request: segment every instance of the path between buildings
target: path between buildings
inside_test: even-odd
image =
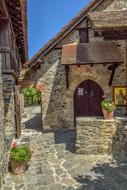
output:
[[[116,157],[108,156],[96,156],[88,155],[90,156],[81,155],[77,155],[74,153],[75,149],[75,132],[73,131],[64,132],[48,133],[44,133],[32,127],[28,130],[28,125],[26,129],[23,130],[21,139],[28,141],[29,139],[31,149],[34,151],[28,168],[24,174],[20,175],[13,175],[9,172],[6,178],[3,190],[127,190],[127,158],[121,155]],[[33,122],[34,126],[36,124]]]

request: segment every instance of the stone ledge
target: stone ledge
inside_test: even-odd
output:
[[[85,122],[112,122],[117,119],[114,118],[111,120],[104,119],[103,117],[77,117],[76,120],[77,125],[78,124],[82,123],[81,124]]]
[[[103,154],[122,153],[127,153],[127,147],[126,149],[127,139],[127,119],[125,118],[115,118],[112,120],[105,120],[101,118],[77,118],[76,137],[76,153],[79,154],[95,154],[95,155],[99,154]]]

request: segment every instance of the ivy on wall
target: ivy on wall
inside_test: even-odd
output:
[[[23,92],[25,103],[26,106],[35,105],[39,104],[41,101],[41,92],[39,90],[35,88],[30,87],[28,88],[23,89]]]

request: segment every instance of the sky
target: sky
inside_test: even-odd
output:
[[[75,16],[79,13],[80,10],[88,4],[91,0],[28,0],[28,37],[29,59],[41,48],[60,31],[61,28],[66,25],[68,21],[69,21]]]

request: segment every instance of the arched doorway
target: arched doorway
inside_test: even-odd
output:
[[[82,116],[100,116],[102,115],[101,106],[101,102],[103,94],[104,94],[102,88],[95,82],[91,80],[87,80],[83,82],[77,87],[77,88],[74,95],[74,118]]]

